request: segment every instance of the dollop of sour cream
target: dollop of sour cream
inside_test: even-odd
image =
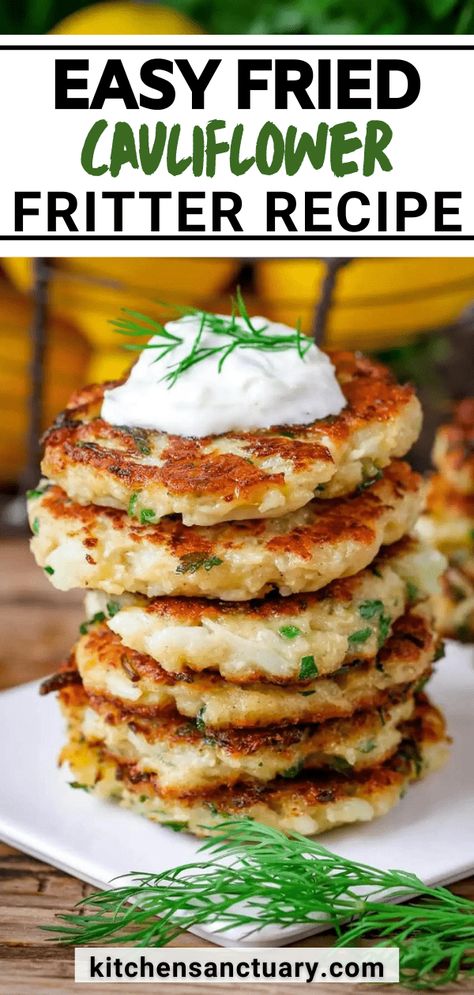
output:
[[[182,341],[165,358],[156,359],[162,354],[152,348],[144,349],[123,385],[105,391],[101,415],[110,424],[155,430],[186,437],[201,437],[235,431],[270,427],[274,425],[305,424],[340,412],[346,404],[331,361],[314,343],[309,344],[303,359],[295,347],[269,350],[236,348],[217,371],[220,356],[211,355],[182,372],[172,386],[164,379],[172,367],[187,356],[200,329],[200,316],[190,315],[165,324],[166,331],[181,337]],[[254,328],[277,337],[295,334],[295,330],[259,316],[251,319]],[[222,339],[206,329],[200,339],[200,347],[211,348],[222,344]],[[164,339],[155,335],[147,345],[161,345]],[[236,318],[241,327],[245,328],[244,319]]]

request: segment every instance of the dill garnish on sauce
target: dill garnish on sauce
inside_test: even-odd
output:
[[[220,316],[195,308],[178,308],[182,316],[198,318],[199,326],[190,345],[189,352],[177,362],[170,365],[162,378],[171,388],[183,373],[200,362],[215,356],[217,372],[221,372],[224,362],[237,349],[248,349],[269,352],[296,350],[302,361],[313,344],[312,339],[304,335],[298,321],[294,332],[290,331],[286,334],[273,334],[267,324],[258,329],[250,317],[241,293],[239,288],[232,303],[231,316]],[[110,321],[117,333],[137,338],[151,336],[159,341],[126,344],[124,348],[133,351],[154,350],[157,354],[153,362],[160,362],[168,357],[172,358],[173,352],[185,341],[184,337],[169,330],[161,323],[143,313],[128,309],[122,309],[126,317]],[[202,341],[205,333],[209,333],[216,344],[210,345]]]

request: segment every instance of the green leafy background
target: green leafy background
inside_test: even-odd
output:
[[[474,31],[474,0],[376,0],[304,0],[185,0],[167,0],[166,5],[190,16],[206,30],[215,33],[405,33],[469,33]],[[41,33],[49,30],[67,15],[83,7],[91,6],[90,2],[78,0],[0,0],[0,29],[2,33]]]

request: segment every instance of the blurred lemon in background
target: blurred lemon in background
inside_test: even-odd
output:
[[[98,3],[80,10],[63,19],[53,30],[53,34],[75,34],[79,35],[102,34],[142,34],[146,35],[159,34],[192,34],[201,33],[201,29],[187,17],[170,8],[149,3],[133,2],[114,2]]]
[[[332,304],[328,318],[326,343],[333,346],[376,350],[401,344],[421,332],[440,328],[457,319],[462,311],[474,298],[474,259],[424,259],[351,259],[338,273]],[[320,295],[322,283],[327,270],[323,260],[280,260],[257,261],[255,268],[256,290],[269,317],[294,325],[299,317],[306,332],[311,330],[315,304]]]
[[[0,276],[0,420],[2,427],[0,435],[0,480],[1,484],[14,483],[23,468],[25,457],[25,446],[29,409],[31,347],[30,330],[33,314],[32,302],[24,297]],[[45,392],[43,412],[43,428],[47,426],[65,405],[71,392],[81,384],[86,376],[90,355],[90,347],[70,323],[54,317],[48,323],[45,362]]]
[[[109,320],[119,316],[121,309],[127,307],[143,312],[163,321],[174,315],[173,305],[193,305],[215,310],[220,305],[227,313],[230,309],[230,299],[240,268],[240,262],[230,259],[145,259],[85,258],[52,260],[49,288],[49,307],[51,312],[70,321],[93,347],[95,358],[87,379],[94,380],[120,376],[130,363],[130,355],[121,349],[125,340],[114,331]],[[26,294],[31,294],[34,284],[34,270],[32,260],[25,258],[4,258],[4,268],[15,286]],[[105,358],[110,354],[110,362]]]

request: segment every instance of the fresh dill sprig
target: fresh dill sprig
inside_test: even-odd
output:
[[[474,902],[455,895],[443,887],[428,887],[412,873],[396,870],[385,871],[341,857],[315,841],[294,833],[289,836],[249,819],[230,819],[217,826],[214,834],[200,849],[209,858],[156,874],[136,873],[123,876],[131,880],[122,886],[96,893],[79,902],[79,912],[57,916],[66,924],[46,927],[62,944],[124,943],[142,946],[163,946],[189,927],[219,924],[219,932],[243,926],[249,934],[268,925],[289,926],[311,924],[324,918],[336,933],[336,946],[354,945],[358,941],[376,937],[378,945],[398,947],[400,954],[400,980],[411,988],[427,990],[474,974]],[[397,904],[419,895],[416,903]]]
[[[295,330],[286,335],[270,334],[268,325],[257,328],[251,320],[239,287],[233,300],[231,316],[226,317],[217,315],[195,308],[177,308],[182,316],[196,317],[199,321],[199,327],[190,344],[189,352],[177,362],[169,366],[168,371],[162,378],[171,388],[180,376],[193,366],[211,357],[216,357],[217,370],[220,374],[226,360],[237,349],[249,349],[274,352],[295,349],[302,361],[313,341],[302,333],[300,324],[298,321]],[[110,321],[117,333],[137,338],[151,336],[159,340],[155,342],[125,344],[124,348],[132,351],[155,350],[157,354],[154,362],[161,361],[172,355],[174,350],[185,341],[183,336],[172,333],[156,320],[134,310],[122,309],[126,317]],[[205,331],[215,337],[215,345],[203,345],[202,340]]]

